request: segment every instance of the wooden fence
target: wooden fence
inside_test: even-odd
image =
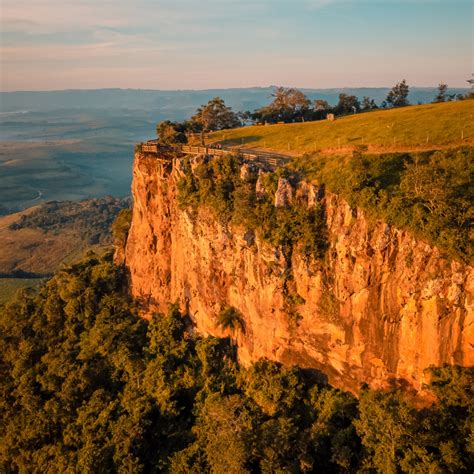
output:
[[[185,154],[215,156],[222,156],[238,154],[244,158],[245,160],[258,162],[266,164],[272,167],[276,167],[284,165],[289,159],[280,155],[272,155],[267,153],[249,152],[244,149],[224,148],[215,148],[211,146],[196,146],[182,145],[178,150]],[[158,154],[161,152],[170,151],[173,147],[168,147],[151,142],[148,142],[141,145],[141,152],[148,153]]]
[[[281,156],[274,155],[255,152],[249,152],[244,149],[226,148],[220,148],[197,146],[187,146],[185,145],[181,147],[181,151],[186,154],[204,155],[213,156],[223,156],[227,155],[238,154],[248,161],[255,161],[267,164],[273,167],[282,166],[288,161],[288,158]]]

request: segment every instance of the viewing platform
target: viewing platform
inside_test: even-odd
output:
[[[203,155],[215,157],[215,156],[238,155],[242,156],[245,160],[262,163],[274,168],[285,165],[290,159],[288,156],[255,150],[250,150],[243,148],[219,147],[211,145],[207,146],[194,146],[190,145],[174,146],[159,145],[158,140],[151,140],[139,145],[141,153],[161,154],[172,151],[176,152],[180,152],[185,155]]]

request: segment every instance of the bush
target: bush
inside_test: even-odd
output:
[[[127,239],[131,223],[132,217],[132,209],[121,209],[111,227],[112,231],[112,235],[114,239],[119,246],[124,247]]]

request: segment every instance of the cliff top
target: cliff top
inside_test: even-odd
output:
[[[251,148],[271,149],[279,152],[296,155],[317,151],[332,152],[351,151],[358,146],[363,145],[373,152],[419,150],[449,147],[464,144],[474,144],[474,100],[422,105],[365,113],[339,118],[334,121],[321,121],[301,123],[252,126],[212,133],[210,137],[212,143],[220,142],[225,146],[245,146]]]

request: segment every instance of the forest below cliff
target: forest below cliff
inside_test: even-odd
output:
[[[238,367],[235,356],[235,347],[229,339],[205,338],[189,331],[190,322],[174,304],[166,315],[157,315],[148,321],[138,318],[136,305],[124,291],[122,271],[113,265],[110,256],[100,258],[90,254],[87,259],[59,272],[35,295],[22,294],[0,310],[0,411],[3,422],[0,427],[0,471],[5,472],[312,472],[433,472],[454,473],[471,472],[474,466],[473,369],[453,366],[431,369],[427,390],[430,395],[422,405],[408,394],[395,389],[385,392],[361,387],[359,398],[324,384],[317,372],[279,365],[263,360],[248,368]]]

